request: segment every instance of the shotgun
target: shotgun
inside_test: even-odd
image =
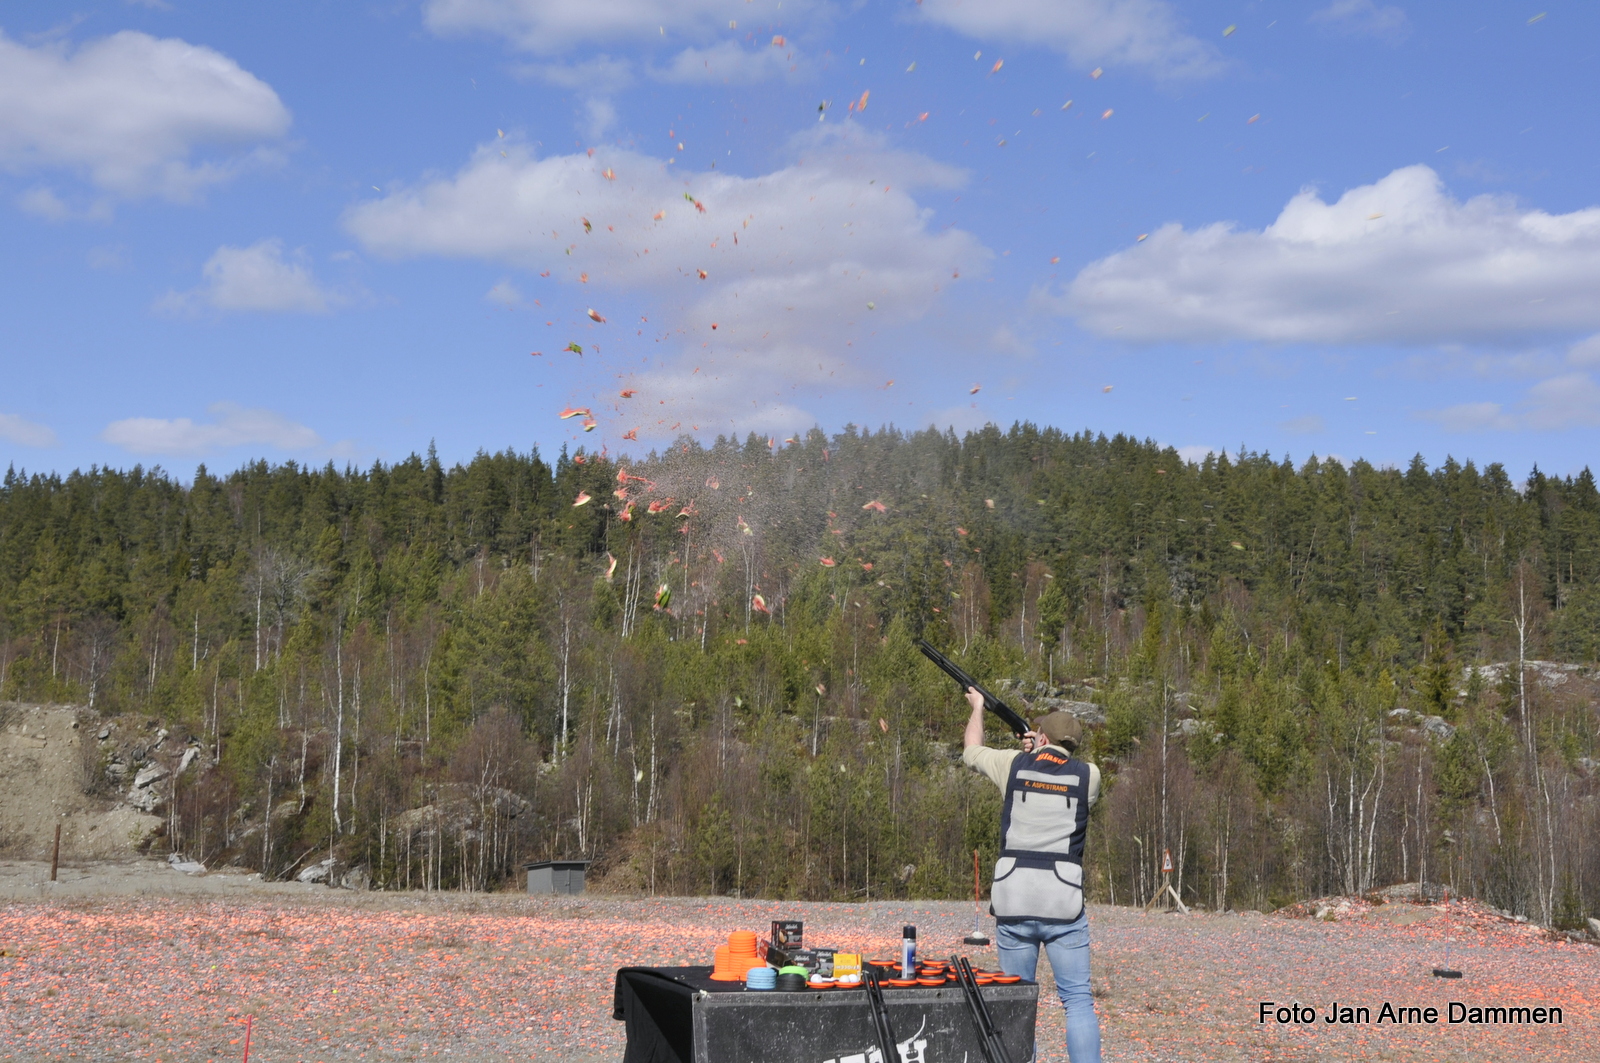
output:
[[[1020,739],[1031,729],[1021,716],[993,694],[980,685],[967,673],[948,659],[925,640],[918,640],[917,647],[925,656],[959,684],[963,693],[969,688],[975,689],[983,696],[985,709],[996,714]]]

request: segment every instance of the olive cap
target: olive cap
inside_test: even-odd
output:
[[[1037,719],[1034,724],[1034,730],[1046,736],[1052,744],[1060,745],[1069,751],[1074,751],[1080,743],[1082,735],[1082,726],[1077,717],[1067,711],[1055,711]]]

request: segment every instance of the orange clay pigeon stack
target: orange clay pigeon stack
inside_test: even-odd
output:
[[[749,969],[762,964],[757,954],[756,935],[749,931],[734,931],[729,937],[727,945],[718,946],[715,951],[715,961],[711,979],[718,981],[743,981]]]

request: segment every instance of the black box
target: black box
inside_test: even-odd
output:
[[[832,978],[834,957],[837,950],[830,948],[808,949],[784,949],[773,946],[768,948],[767,957],[768,964],[780,968],[793,965],[805,968],[809,973]]]
[[[771,924],[770,945],[784,951],[803,948],[803,921],[786,921],[774,920]]]

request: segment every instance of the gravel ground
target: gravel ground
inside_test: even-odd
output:
[[[916,923],[925,953],[970,952],[979,966],[996,966],[993,949],[969,950],[958,944],[973,920],[971,905],[956,903],[801,904],[727,899],[361,894],[219,874],[190,877],[150,864],[62,869],[60,883],[49,885],[47,865],[0,863],[0,1060],[235,1060],[243,1057],[243,1017],[254,1015],[252,1061],[296,1061],[533,1058],[574,1063],[620,1060],[623,1027],[610,1018],[612,976],[618,966],[710,963],[713,948],[731,929],[762,929],[772,918],[801,918],[812,940],[884,954],[894,951],[902,923]],[[1255,915],[1160,915],[1119,908],[1092,908],[1095,980],[1108,1061],[1476,1060],[1520,1056],[1542,1060],[1594,1060],[1600,996],[1600,947],[1551,940],[1537,929],[1508,922],[1470,901],[1440,906],[1347,906],[1337,922]],[[1381,1006],[1560,1006],[1561,1026],[1258,1024],[1259,1001],[1313,1004],[1321,1016],[1331,1003],[1367,1006],[1375,1019]],[[1065,1061],[1062,1013],[1047,996],[1040,1013],[1041,1060]],[[1430,976],[1447,951],[1466,977],[1449,983]]]

